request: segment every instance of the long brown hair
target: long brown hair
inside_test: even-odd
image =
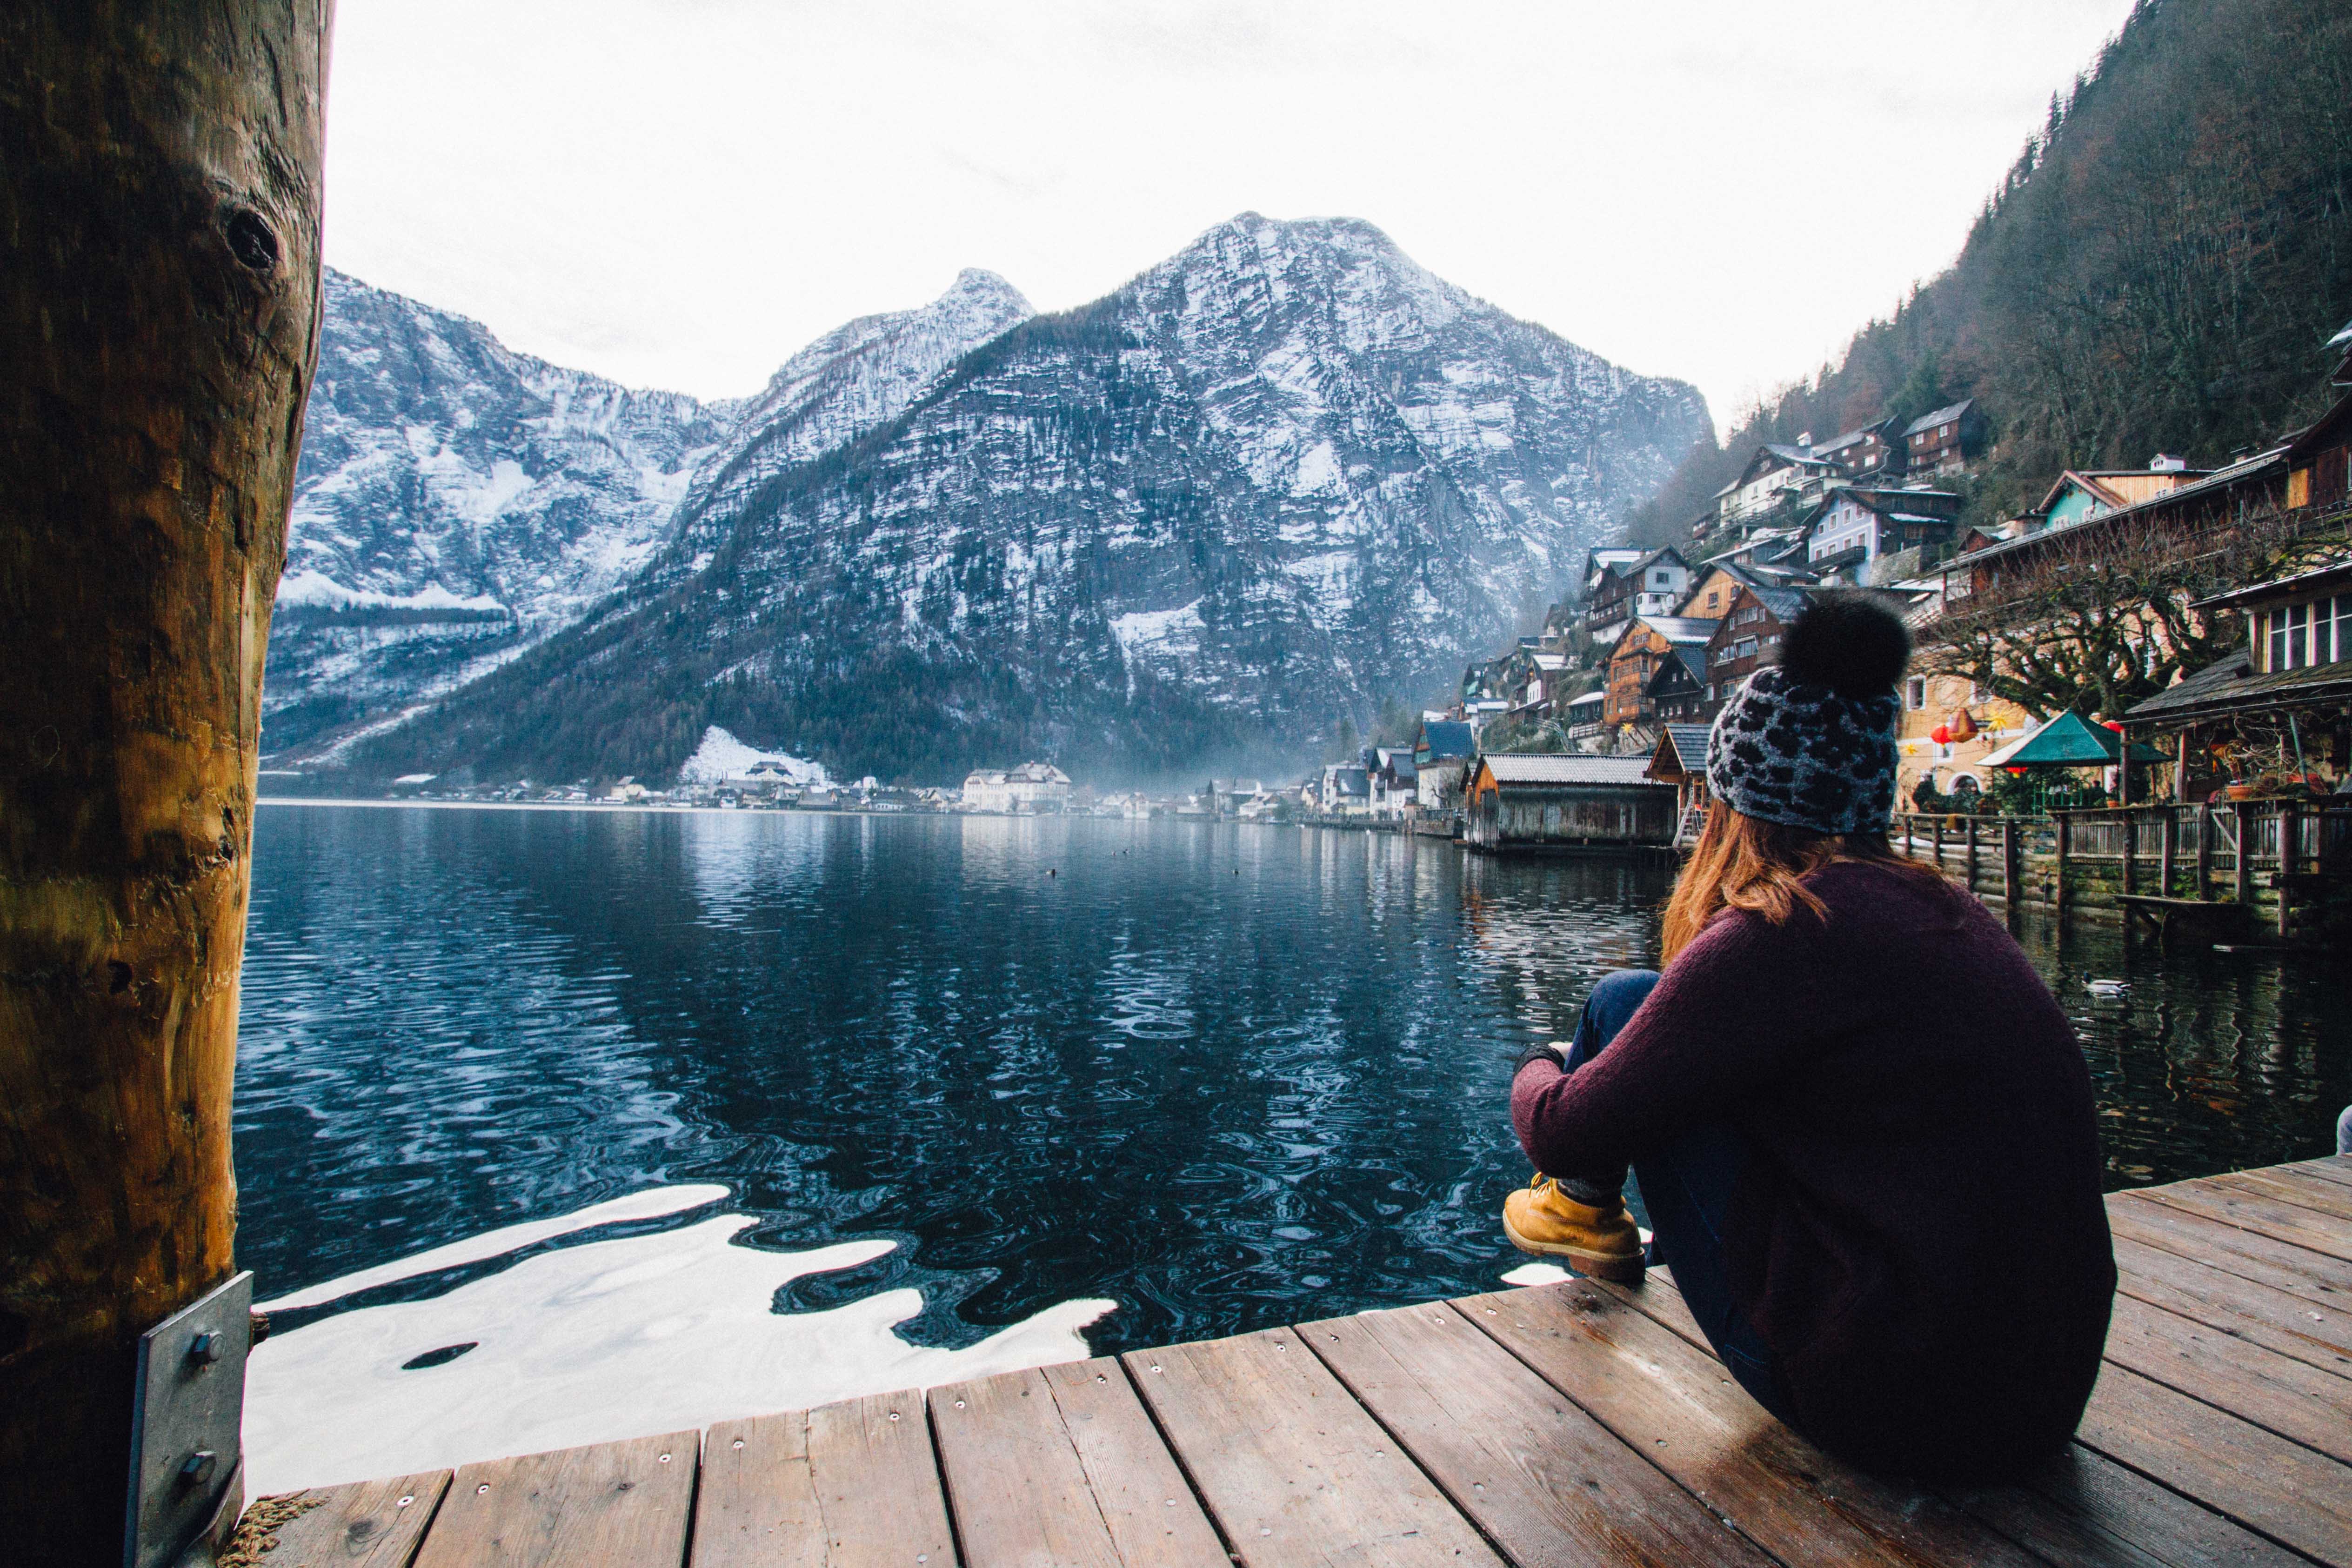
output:
[[[1712,803],[1704,830],[1665,908],[1663,939],[1663,960],[1669,962],[1727,907],[1751,910],[1775,925],[1785,924],[1801,905],[1817,918],[1827,918],[1826,905],[1802,881],[1811,873],[1837,862],[1876,863],[1946,888],[1951,885],[1937,868],[1895,851],[1885,832],[1829,835],[1748,817],[1719,800]]]

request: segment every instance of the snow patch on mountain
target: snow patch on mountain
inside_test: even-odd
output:
[[[824,765],[781,752],[763,750],[745,743],[722,727],[711,726],[707,728],[697,749],[677,770],[680,782],[711,784],[741,779],[756,765],[766,764],[781,771],[788,781],[796,785],[824,785],[830,781]]]

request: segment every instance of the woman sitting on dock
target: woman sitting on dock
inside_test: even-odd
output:
[[[2116,1277],[2101,1196],[2101,1158],[2089,1073],[2068,1020],[2017,944],[1977,900],[1891,847],[1885,835],[1895,787],[1895,690],[1910,650],[1899,620],[1853,595],[1820,599],[1790,629],[1780,664],[1750,676],[1714,723],[1707,765],[1712,812],[1665,912],[1664,972],[1618,971],[1594,988],[1572,1042],[1531,1048],[1515,1073],[1510,1109],[1538,1177],[1505,1205],[1512,1241],[1600,1277],[1637,1282],[1646,1259],[1622,1193],[1631,1166],[1654,1232],[1646,1261],[1664,1264],[1727,1367],[1765,1409],[1820,1445],[1874,1469],[1937,1477],[2000,1473],[2047,1456],[2074,1429],[2096,1377]]]

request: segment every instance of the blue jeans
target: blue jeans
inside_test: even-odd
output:
[[[1733,1192],[1749,1152],[1747,1137],[1727,1122],[1707,1122],[1686,1128],[1662,1148],[1634,1161],[1632,1171],[1654,1230],[1647,1261],[1666,1266],[1691,1312],[1728,1372],[1760,1406],[1785,1423],[1794,1425],[1777,1359],[1736,1304],[1730,1288],[1723,1231]],[[1603,977],[1588,998],[1565,1064],[1570,1073],[1607,1048],[1660,979],[1655,970],[1619,970]],[[1622,1190],[1624,1177],[1619,1173],[1613,1186]]]

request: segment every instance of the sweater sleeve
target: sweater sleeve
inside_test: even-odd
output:
[[[1528,1063],[1515,1076],[1510,1101],[1514,1124],[1527,1155],[1538,1169],[1552,1176],[1604,1177],[1662,1146],[1692,1124],[1727,1113],[1749,1092],[1772,1082],[1811,1047],[1859,1025],[1872,1009],[1876,987],[1849,931],[1852,915],[1828,923],[1802,909],[1779,927],[1744,910],[1721,915],[1676,956],[1651,994],[1605,1050],[1571,1074],[1543,1060]]]

